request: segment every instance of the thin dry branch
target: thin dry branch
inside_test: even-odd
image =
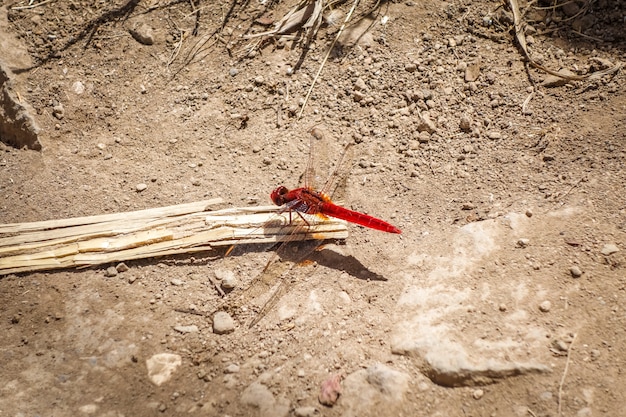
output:
[[[560,381],[558,392],[558,403],[557,416],[561,417],[562,413],[562,390],[564,382],[566,378],[570,361],[571,352],[573,347],[574,342],[578,334],[574,334],[573,338],[569,346],[567,353],[567,358],[562,377]]]
[[[515,36],[526,58],[532,66],[554,76],[567,80],[572,81],[590,80],[599,79],[606,75],[614,73],[620,70],[625,65],[620,62],[606,69],[583,75],[577,75],[569,73],[555,71],[543,66],[532,59],[529,53],[524,30],[524,26],[521,15],[519,5],[517,0],[509,0],[509,4],[513,13],[514,17]]]
[[[316,83],[316,82],[320,75],[322,70],[336,43],[345,28],[347,23],[350,21],[351,17],[359,2],[359,0],[355,0],[349,12],[346,16],[344,22],[338,31],[336,36],[330,46],[313,80],[305,98],[297,118],[301,118],[305,107]]]
[[[338,220],[320,221],[308,219],[309,227],[301,228],[302,220],[298,217],[291,221],[287,213],[279,215],[277,206],[238,208],[209,212],[208,207],[220,203],[220,199],[132,212],[30,223],[0,225],[0,275],[41,270],[82,267],[129,260],[210,250],[220,246],[228,246],[237,244],[277,242],[289,239],[295,240],[316,239],[343,239],[347,237],[346,223]]]

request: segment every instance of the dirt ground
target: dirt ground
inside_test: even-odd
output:
[[[212,252],[127,262],[129,269],[109,277],[107,267],[0,276],[0,416],[126,415],[305,416],[623,416],[626,399],[626,82],[623,69],[603,77],[564,83],[529,65],[513,38],[513,14],[504,3],[493,1],[388,1],[344,32],[332,50],[299,118],[309,88],[353,2],[342,2],[329,11],[307,50],[294,40],[243,36],[264,31],[287,14],[297,1],[71,1],[29,2],[0,0],[3,37],[14,45],[0,57],[13,72],[20,97],[32,106],[43,150],[35,151],[0,144],[0,223],[26,222],[138,210],[221,197],[224,207],[267,205],[270,191],[281,183],[294,188],[307,162],[309,131],[315,125],[339,143],[353,143],[355,158],[347,189],[345,206],[386,220],[403,230],[400,236],[351,225],[349,239],[316,254],[314,262],[289,270],[290,291],[251,329],[246,324],[252,305],[231,310],[235,331],[218,335],[210,312],[224,302],[212,281],[232,274],[237,287],[224,297],[233,304],[243,289],[260,273],[271,254],[255,251],[228,258]],[[524,16],[531,56],[544,67],[585,75],[626,61],[625,1],[599,0],[533,4]],[[343,391],[333,406],[319,404],[320,388],[332,392],[333,376]],[[150,360],[166,357],[173,363],[171,376],[148,367]],[[369,12],[375,2],[361,2],[352,21]]]

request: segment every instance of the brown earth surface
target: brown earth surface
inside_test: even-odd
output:
[[[352,143],[356,155],[347,188],[346,207],[383,218],[403,230],[400,236],[350,225],[350,238],[313,255],[314,262],[288,271],[289,291],[252,329],[245,325],[256,305],[239,303],[238,294],[260,273],[271,254],[253,250],[230,258],[213,252],[127,262],[129,269],[111,277],[103,267],[0,276],[0,416],[249,415],[400,416],[623,416],[626,402],[626,197],[626,83],[623,70],[594,79],[556,83],[528,64],[513,38],[511,11],[501,1],[384,2],[357,24],[349,26],[332,50],[300,118],[305,97],[352,3],[337,2],[307,49],[292,39],[243,36],[264,31],[287,14],[297,1],[128,1],[96,2],[74,1],[0,2],[3,63],[13,71],[18,96],[33,107],[43,150],[33,151],[0,144],[0,223],[26,222],[138,210],[221,197],[224,207],[265,205],[276,185],[296,186],[307,161],[310,128],[315,126],[340,143]],[[626,61],[625,1],[569,2],[522,4],[531,56],[545,67],[585,75]],[[232,333],[216,334],[211,313],[224,302],[213,282],[233,273],[237,287],[225,297],[236,326]],[[160,385],[148,372],[148,360],[161,353],[173,354],[174,370]],[[320,388],[330,399],[338,381],[343,391],[333,406],[319,404]],[[356,22],[376,4],[359,2],[351,21]]]

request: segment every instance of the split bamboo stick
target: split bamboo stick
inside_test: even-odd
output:
[[[348,236],[345,222],[337,219],[322,220],[312,216],[307,216],[308,227],[301,227],[305,221],[296,215],[290,219],[289,213],[279,213],[280,208],[273,206],[236,208],[214,211],[209,211],[210,207],[220,203],[220,199],[131,212],[37,222],[0,225],[0,275],[52,269],[85,267],[130,260],[211,250],[217,247],[241,244],[277,242],[287,239],[299,240],[312,239],[344,239]]]

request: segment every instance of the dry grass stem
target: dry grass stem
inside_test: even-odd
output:
[[[570,361],[571,352],[573,347],[574,341],[576,340],[577,334],[575,334],[569,346],[567,353],[567,358],[562,377],[561,378],[558,391],[558,405],[557,416],[562,416],[562,390],[564,382],[566,378]]]

